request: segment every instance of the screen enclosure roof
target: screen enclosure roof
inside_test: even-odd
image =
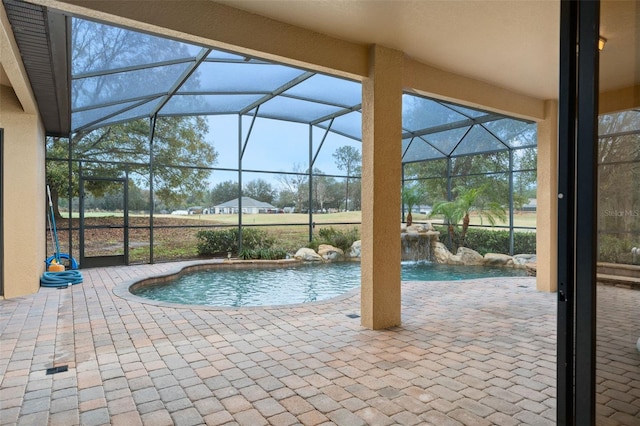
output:
[[[34,59],[39,59],[41,68],[48,54],[52,74],[67,69],[66,79],[54,78],[40,86],[55,84],[59,94],[61,80],[69,82],[65,102],[58,101],[58,120],[45,120],[48,134],[84,132],[122,122],[156,116],[225,115],[234,114],[308,124],[358,141],[362,140],[361,83],[277,63],[74,17],[62,19],[53,12],[31,4],[26,12],[16,2],[4,0],[27,71]],[[495,114],[406,93],[402,100],[403,114],[402,159],[404,163],[536,146],[536,124]],[[33,33],[48,41],[49,50],[29,48]],[[52,55],[52,51],[59,50],[60,34],[65,34],[70,56]],[[48,110],[48,117],[52,116],[50,103],[41,102],[37,96],[45,91],[32,82],[40,109]],[[35,19],[27,14],[39,15],[40,19]]]

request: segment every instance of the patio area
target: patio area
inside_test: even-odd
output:
[[[555,424],[555,388],[556,294],[535,291],[535,278],[505,278],[456,282],[403,282],[403,325],[386,331],[373,331],[361,327],[359,317],[360,303],[358,291],[325,303],[272,308],[219,309],[162,307],[125,300],[114,295],[112,289],[124,282],[172,270],[182,263],[84,269],[85,283],[61,290],[43,288],[35,295],[0,301],[0,419],[2,424],[98,425],[102,424],[195,425],[203,424],[344,425],[514,425],[519,424],[548,425]],[[640,355],[634,348],[640,326],[640,291],[600,286],[599,297],[599,325],[604,337],[599,341],[598,412],[602,424],[640,424]],[[66,366],[69,370],[47,375],[48,368]]]

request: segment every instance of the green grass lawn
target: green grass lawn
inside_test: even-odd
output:
[[[309,220],[309,214],[292,213],[290,214],[242,214],[242,220],[243,224],[269,225],[278,224],[307,224]],[[207,215],[201,214],[199,215],[186,215],[182,216],[174,215],[154,215],[154,218],[166,218],[190,220],[208,221],[217,224],[233,225],[238,223],[238,214],[217,214]],[[313,214],[313,222],[319,223],[346,222],[361,222],[361,212],[355,211],[353,212],[346,212],[319,214]]]
[[[307,224],[309,220],[309,214],[292,213],[294,214],[243,214],[242,219],[243,224],[252,225],[297,224]],[[153,219],[168,219],[182,221],[186,224],[195,221],[202,221],[220,225],[233,225],[238,223],[238,215],[234,214],[192,215],[184,215],[156,214]],[[320,214],[313,214],[313,222],[318,224],[327,223],[361,223],[361,211],[356,211]],[[536,228],[536,213],[514,213],[514,226],[531,227]],[[85,218],[113,217],[122,217],[122,212],[86,212]],[[431,218],[424,214],[413,214],[413,222],[425,222],[442,223],[442,218],[438,216]],[[471,224],[490,226],[486,219],[482,220],[476,215],[471,215]],[[508,226],[508,216],[506,221],[498,221],[495,225]],[[148,215],[130,214],[130,217],[148,217]],[[78,219],[78,213],[73,212],[72,217]],[[67,218],[66,213],[61,213]]]
[[[536,228],[536,213],[526,212],[528,213],[514,213],[514,226],[529,227]],[[443,221],[441,217],[428,218],[427,215],[413,214],[413,221],[422,222],[424,221],[441,224]],[[491,227],[490,223],[484,217],[482,221],[477,215],[470,215],[470,225],[482,225],[485,227]],[[508,226],[508,215],[505,221],[497,221],[495,226]],[[535,230],[529,230],[532,232]]]
[[[161,261],[197,258],[197,232],[215,226],[233,226],[238,224],[238,215],[154,215],[154,261]],[[292,253],[307,244],[309,239],[308,214],[246,214],[242,216],[243,225],[254,226],[264,225],[263,229],[277,239],[278,246]],[[129,227],[130,261],[134,263],[148,262],[150,257],[149,250],[150,233],[148,229],[149,215],[129,214]],[[85,238],[85,245],[92,255],[113,254],[122,250],[122,230],[106,228],[91,231],[89,239]],[[361,212],[354,211],[313,215],[314,227],[312,231],[314,236],[318,235],[319,230],[326,226],[331,226],[345,231],[355,227],[360,230]],[[85,215],[86,225],[108,224],[122,225],[122,213],[112,212],[92,212]],[[536,226],[536,213],[514,214],[515,226]],[[64,219],[58,226],[62,251],[66,251],[68,233],[64,231],[69,223]],[[415,214],[414,221],[440,223],[439,218],[429,218],[425,215]],[[78,232],[74,230],[74,256],[78,257]],[[471,223],[480,225],[480,219],[476,216],[472,216]],[[74,228],[79,228],[78,218],[73,218]]]

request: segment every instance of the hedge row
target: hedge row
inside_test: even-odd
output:
[[[282,258],[287,256],[285,251],[274,247],[275,239],[263,230],[252,228],[244,228],[242,236],[243,246],[243,252],[238,254],[238,228],[232,228],[223,230],[209,230],[197,232],[198,244],[198,254],[205,256],[227,256],[227,253],[247,259],[256,258]],[[509,253],[509,231],[469,228],[466,237],[465,246],[474,250],[483,255],[487,253]],[[339,230],[331,227],[321,229],[318,238],[307,245],[316,250],[319,244],[329,244],[342,249],[346,252],[351,246],[353,242],[359,239],[359,234],[356,228],[346,231]],[[514,254],[536,253],[536,234],[529,232],[515,232],[514,237]],[[453,246],[449,245],[447,228],[443,226],[434,226],[440,233],[439,240],[455,253],[459,244],[460,230],[458,227],[454,236]]]
[[[508,230],[497,230],[469,228],[465,240],[464,246],[472,249],[483,255],[487,253],[498,253],[509,254],[510,238]],[[536,254],[536,234],[532,232],[514,232],[514,254]],[[447,227],[443,226],[435,226],[434,228],[440,232],[439,240],[447,246],[451,251],[455,253],[459,245],[460,233],[460,228],[456,229],[452,247],[449,243]]]

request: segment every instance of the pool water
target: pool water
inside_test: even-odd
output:
[[[407,281],[445,281],[495,277],[516,276],[527,276],[526,271],[522,269],[482,266],[445,265],[439,264],[420,262],[402,262],[402,280]]]
[[[246,306],[264,306],[294,304],[325,300],[345,293],[360,286],[360,263],[345,262],[328,264],[305,264],[278,268],[256,269],[215,269],[186,273],[170,282],[133,288],[131,292],[135,295],[159,301],[184,304],[237,307]],[[506,276],[522,276],[527,274],[522,270],[507,268],[494,268],[478,266],[454,266],[415,262],[402,262],[402,279],[406,281],[431,281],[454,280]]]

